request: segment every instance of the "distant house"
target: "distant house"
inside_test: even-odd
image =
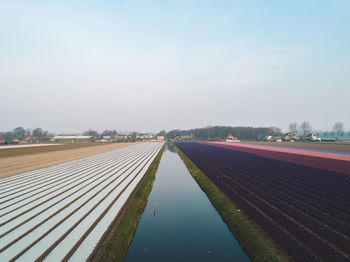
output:
[[[130,137],[132,137],[127,135],[121,134],[116,136],[115,135],[115,140],[120,141],[125,141]]]
[[[57,142],[64,142],[68,143],[81,142],[88,142],[92,140],[92,136],[85,136],[75,135],[69,136],[57,135],[59,136],[55,136],[50,140]]]
[[[308,135],[307,133],[306,140],[309,141],[316,142],[320,142],[321,140],[322,139],[318,137],[313,133],[309,133]]]
[[[34,136],[29,136],[25,138],[20,142],[25,144],[28,143],[36,143],[38,142],[38,138]]]
[[[293,133],[284,133],[286,134],[282,135],[282,140],[284,141],[295,142],[293,141],[298,140],[298,137]]]
[[[153,135],[151,134],[143,134],[141,133],[137,135],[136,138],[138,140],[143,140],[141,141],[147,140],[151,140],[155,139]]]
[[[226,140],[224,141],[229,142],[240,142],[240,140],[236,137],[232,136],[232,134],[229,134],[226,138]]]
[[[94,141],[97,142],[108,143],[112,141],[111,136],[101,136],[101,139]]]
[[[164,136],[157,136],[156,139],[158,142],[163,142],[165,140]]]
[[[268,142],[272,141],[273,137],[274,136],[269,135],[271,136],[265,136],[263,139],[264,142]]]
[[[142,142],[155,142],[158,140],[154,139],[144,138],[143,137]]]
[[[274,138],[273,136],[272,141],[277,142],[282,142],[282,137],[278,136],[275,137]]]
[[[276,137],[270,136],[265,136],[263,139],[264,142],[282,142],[282,137],[280,136],[274,136]]]

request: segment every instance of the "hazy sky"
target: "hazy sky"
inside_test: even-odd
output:
[[[350,130],[350,0],[250,1],[184,1],[32,1],[0,0],[0,131],[10,130],[18,126],[29,128],[41,127],[54,132],[77,132],[92,128],[101,131],[105,129],[153,131],[199,127],[210,125],[278,126],[286,130],[290,122],[308,120],[316,130],[322,129],[330,130],[336,121],[343,121],[346,130]]]

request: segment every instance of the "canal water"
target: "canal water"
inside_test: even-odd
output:
[[[244,252],[206,196],[197,184],[188,171],[178,154],[168,147],[163,154],[152,190],[149,196],[148,202],[137,229],[128,253],[125,259],[126,262],[143,261],[202,261],[200,262],[209,261],[251,261]]]

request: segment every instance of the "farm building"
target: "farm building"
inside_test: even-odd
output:
[[[272,137],[274,136],[265,136],[262,141],[267,142],[282,142],[282,137],[278,136]]]
[[[129,137],[130,139],[131,137],[131,136],[123,134],[119,134],[121,135],[116,135],[115,138],[116,141],[127,141]]]
[[[157,142],[163,142],[165,140],[164,136],[157,136],[156,138]]]
[[[240,142],[240,140],[236,137],[232,136],[232,134],[229,134],[226,138],[226,140],[224,141],[229,142]]]
[[[298,138],[294,133],[285,133],[282,137],[282,141],[286,141],[295,142],[293,141],[298,140]]]
[[[65,136],[57,135],[59,136],[55,136],[50,140],[57,142],[64,142],[68,143],[81,142],[88,142],[92,140],[92,136],[80,136],[76,135],[70,136]]]
[[[272,138],[272,141],[275,142],[282,142],[282,137],[278,136],[276,136]]]
[[[154,137],[152,134],[141,134],[141,133],[137,135],[136,138],[137,139],[141,140],[148,139],[150,140],[155,138]]]
[[[24,144],[27,143],[38,143],[38,138],[35,136],[27,136],[29,137],[26,137],[20,142]]]

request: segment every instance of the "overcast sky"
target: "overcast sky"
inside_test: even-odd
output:
[[[19,126],[30,128],[40,127],[53,132],[79,132],[91,128],[101,131],[105,129],[152,131],[201,127],[209,125],[252,126],[278,126],[287,131],[289,122],[309,120],[315,130],[331,130],[336,121],[343,122],[346,130],[350,130],[350,0],[252,1],[206,1],[202,0],[156,1],[10,1],[0,0],[0,131],[10,130]]]

